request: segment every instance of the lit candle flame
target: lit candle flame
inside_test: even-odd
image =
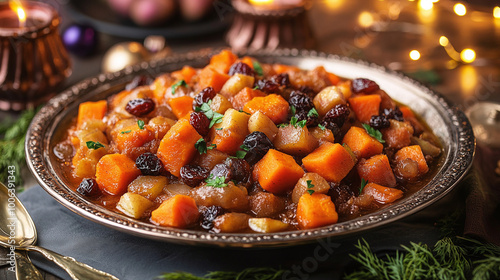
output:
[[[19,27],[23,27],[25,26],[26,18],[26,14],[20,1],[18,0],[10,0],[9,3],[10,8],[15,12],[17,13],[19,20]]]

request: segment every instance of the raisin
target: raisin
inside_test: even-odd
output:
[[[146,115],[154,110],[155,106],[155,104],[153,100],[149,98],[146,98],[142,99],[134,99],[129,101],[126,106],[125,109],[127,112],[135,116],[142,116]]]
[[[101,194],[101,192],[95,179],[89,178],[84,178],[76,190],[79,193],[85,196],[90,197],[95,197]]]
[[[290,87],[291,85],[289,77],[290,76],[286,73],[282,73],[271,77],[271,81],[279,85],[287,87]]]
[[[270,80],[259,80],[257,83],[258,88],[262,91],[266,93],[279,93],[280,91],[280,89],[279,85],[274,82]]]
[[[306,120],[306,126],[308,127],[317,125],[319,121],[318,116],[314,115],[309,115],[309,111],[302,111],[302,110],[296,112],[295,117],[297,118],[297,122],[299,122],[303,120]]]
[[[305,94],[299,91],[292,91],[290,95],[289,102],[290,106],[294,106],[298,111],[301,111],[310,112],[308,111],[315,107],[314,106],[312,98]]]
[[[230,157],[226,159],[225,163],[229,168],[231,170],[231,174],[232,180],[236,181],[236,183],[241,183],[246,184],[248,181],[250,177],[251,173],[251,168],[248,162],[242,159],[234,158]]]
[[[180,172],[180,176],[183,182],[188,185],[192,187],[194,187],[198,186],[201,182],[207,178],[209,174],[208,170],[198,165],[189,165],[189,164],[182,167],[181,166]]]
[[[157,176],[162,174],[164,170],[163,165],[161,161],[155,154],[148,152],[141,154],[136,160],[136,167],[140,170],[143,175],[148,175]]]
[[[270,149],[274,148],[273,144],[270,140],[263,132],[256,131],[246,136],[246,137],[243,143],[248,150],[245,159],[252,165],[258,162],[268,151]]]
[[[397,105],[394,109],[390,108],[389,109],[387,108],[383,109],[383,115],[385,115],[387,119],[394,119],[398,121],[404,121],[403,115],[398,106]]]
[[[388,119],[387,119],[385,115],[375,115],[371,117],[370,122],[370,126],[374,128],[379,130],[381,129],[390,127],[390,123]]]
[[[214,166],[210,173],[210,177],[213,178],[219,177],[223,177],[225,178],[225,182],[223,183],[228,183],[232,178],[233,174],[231,170],[226,164],[222,163],[221,163]]]
[[[151,77],[143,75],[138,76],[134,77],[134,79],[125,86],[125,90],[129,90],[128,91],[136,88],[137,87],[151,84],[153,81],[153,79]]]
[[[205,229],[206,230],[210,230],[214,227],[213,221],[219,216],[223,214],[224,214],[224,210],[221,206],[217,206],[213,205],[212,206],[200,208],[201,215],[201,219],[200,223],[201,227]]]
[[[216,93],[212,87],[206,87],[208,88],[204,88],[201,92],[197,94],[193,102],[193,110],[196,110],[196,107],[201,107],[203,103],[207,103],[208,101],[213,99],[215,97]]]
[[[369,94],[374,92],[380,89],[378,84],[375,82],[369,79],[363,78],[358,78],[353,80],[352,79],[351,88],[354,93],[362,93]]]
[[[323,119],[323,124],[327,127],[332,123],[336,124],[340,129],[342,127],[349,116],[350,112],[349,108],[344,104],[339,104],[327,112]]]
[[[206,115],[202,112],[192,112],[190,116],[190,120],[189,121],[190,123],[201,136],[205,136],[209,133],[210,127],[209,129],[210,121]]]
[[[235,74],[241,74],[249,76],[254,76],[255,74],[254,70],[248,65],[242,62],[237,62],[232,65],[229,70],[229,76],[233,76]]]
[[[312,98],[314,97],[316,93],[315,92],[311,87],[307,86],[302,86],[298,88],[299,91],[307,95]]]

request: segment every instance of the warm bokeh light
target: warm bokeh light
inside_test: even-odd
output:
[[[270,4],[274,2],[274,0],[249,0],[249,3],[256,5],[266,5]]]
[[[419,5],[421,9],[426,10],[430,10],[432,9],[434,4],[433,5],[433,0],[420,0]]]
[[[327,7],[333,10],[341,7],[344,1],[345,0],[326,0],[324,1]]]
[[[358,17],[358,22],[361,27],[365,27],[365,28],[369,27],[374,24],[374,19],[371,13],[366,11],[363,12],[362,11]]]
[[[20,1],[18,0],[10,0],[9,3],[10,8],[17,13],[19,20],[20,26],[24,26],[24,25],[26,21],[26,14],[24,10]]]
[[[448,45],[449,43],[449,41],[447,37],[443,36],[442,35],[439,39],[439,44],[444,47]]]
[[[455,13],[459,16],[463,16],[467,13],[467,9],[466,9],[465,5],[462,4],[462,3],[459,3],[455,4],[453,8]]]
[[[419,51],[417,50],[414,50],[410,51],[409,55],[412,60],[419,60],[421,56]]]
[[[470,49],[465,49],[460,53],[460,57],[462,61],[466,63],[470,63],[474,61],[476,57],[476,54],[474,50]]]
[[[500,18],[500,7],[496,6],[495,8],[494,6],[493,13],[494,18]]]

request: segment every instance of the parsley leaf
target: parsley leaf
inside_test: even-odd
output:
[[[326,127],[320,124],[318,124],[318,127],[323,131],[325,131]]]
[[[362,192],[366,185],[367,185],[368,181],[363,178],[361,180],[361,185],[359,193],[361,195]]]
[[[248,152],[250,149],[249,147],[244,144],[243,143],[240,147],[242,150],[243,148],[243,150]]]
[[[247,153],[248,152],[244,151],[239,150],[238,152],[237,150],[235,157],[239,159],[244,159]]]
[[[244,113],[248,115],[252,115],[251,114],[241,109],[242,110],[238,110],[238,112]]]
[[[223,115],[219,113],[213,111],[210,106],[211,102],[211,100],[207,102],[209,103],[204,103],[200,106],[202,107],[196,107],[195,110],[197,112],[203,112],[207,117],[207,118],[211,120],[210,125],[209,123],[209,128],[211,128],[217,123],[221,123],[222,121]]]
[[[131,130],[125,130],[127,131],[122,131],[119,133],[123,134],[127,134],[131,132]]]
[[[307,115],[309,117],[319,117],[319,115],[316,109],[314,108],[313,108],[310,110],[309,111]]]
[[[205,180],[207,186],[211,186],[215,188],[220,188],[228,186],[228,184],[224,182],[226,180],[225,176],[215,177],[215,179],[212,173],[210,176],[210,177]]]
[[[284,123],[280,123],[282,124],[278,124],[277,127],[280,128],[285,127],[288,125]]]
[[[87,148],[97,150],[97,149],[105,147],[105,146],[97,141],[96,142],[92,141],[87,141],[86,144]]]
[[[257,85],[252,89],[254,90],[258,90],[259,88],[259,86]]]
[[[301,127],[302,128],[306,126],[307,122],[308,121],[304,119],[304,120],[297,122],[297,125]]]
[[[175,94],[176,89],[180,86],[187,86],[187,83],[183,80],[181,80],[177,82],[171,86],[171,89],[172,95],[176,95]]]
[[[291,107],[290,105],[290,110],[292,115],[295,115],[296,113],[296,107],[292,105]]]
[[[311,196],[315,191],[311,188],[314,188],[314,184],[312,184],[312,180],[308,180],[306,181],[307,185],[307,191]]]
[[[198,150],[199,154],[202,154],[207,153],[208,150],[211,150],[217,147],[217,145],[216,144],[212,144],[208,146],[207,145],[206,140],[205,142],[204,138],[200,138],[194,145],[197,150]]]
[[[263,76],[263,70],[259,62],[255,60],[253,62],[254,71],[258,74],[256,75]]]
[[[385,143],[385,142],[382,138],[382,133],[378,130],[371,127],[370,125],[366,124],[362,124],[363,128],[366,130],[369,135],[373,137],[378,141],[381,143]]]
[[[138,120],[137,122],[138,126],[141,130],[144,129],[145,122],[142,120]]]

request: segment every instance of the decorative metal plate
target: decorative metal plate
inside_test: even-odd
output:
[[[91,100],[99,100],[118,92],[137,75],[148,74],[155,76],[163,72],[178,70],[186,64],[199,68],[207,64],[213,51],[206,50],[168,57],[164,59],[132,66],[116,73],[104,74],[82,81],[53,98],[35,117],[28,131],[25,149],[29,168],[43,188],[60,203],[74,212],[93,221],[115,229],[146,238],[188,244],[240,247],[289,246],[312,241],[318,238],[335,237],[384,225],[423,209],[449,192],[460,180],[471,166],[474,157],[475,141],[471,126],[464,113],[454,107],[440,95],[421,84],[400,73],[392,71],[378,65],[335,55],[303,50],[285,49],[269,52],[261,52],[247,53],[263,62],[271,62],[295,65],[307,69],[322,65],[329,71],[347,78],[366,77],[375,81],[395,100],[410,105],[428,124],[443,143],[444,154],[441,159],[436,175],[420,190],[389,206],[367,215],[352,220],[310,230],[301,230],[267,234],[228,233],[218,234],[162,227],[132,219],[94,204],[69,188],[67,182],[58,166],[58,162],[52,151],[71,121],[77,114],[78,104]]]

